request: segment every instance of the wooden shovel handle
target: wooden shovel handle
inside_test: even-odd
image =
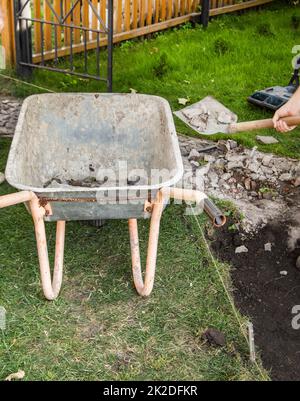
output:
[[[272,119],[262,119],[264,120],[259,120],[244,122],[230,124],[228,128],[228,132],[231,133],[236,133],[246,131],[256,130],[268,128],[273,128],[274,126]],[[285,117],[281,119],[281,120],[286,122],[288,126],[295,126],[300,125],[300,116],[294,116],[292,117]]]

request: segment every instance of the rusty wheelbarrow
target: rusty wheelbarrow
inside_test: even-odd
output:
[[[25,204],[33,219],[35,230],[42,286],[45,297],[49,300],[54,300],[58,295],[62,284],[65,230],[67,220],[128,219],[129,227],[133,276],[136,289],[141,296],[148,296],[152,291],[155,273],[160,222],[163,211],[170,198],[199,203],[203,202],[204,208],[216,225],[224,225],[225,219],[221,213],[207,198],[203,192],[173,187],[182,179],[183,169],[181,156],[171,111],[167,101],[157,96],[130,94],[45,94],[30,96],[24,101],[9,154],[6,170],[7,182],[20,191],[0,197],[0,208],[21,203]],[[140,257],[137,220],[141,218],[151,218],[145,276],[143,280]],[[57,226],[54,270],[52,277],[49,262],[45,226],[46,221],[56,222]]]

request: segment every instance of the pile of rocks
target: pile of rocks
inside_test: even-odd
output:
[[[1,99],[0,97],[0,136],[12,137],[14,133],[20,110],[21,106],[21,101],[14,98],[9,98]]]
[[[190,184],[193,181],[195,189],[204,189],[210,193],[220,196],[225,195],[235,199],[258,199],[265,198],[269,199],[281,194],[282,184],[288,183],[296,187],[300,185],[300,161],[275,156],[271,154],[266,154],[259,152],[256,148],[248,149],[238,145],[236,141],[230,140],[226,141],[222,140],[217,143],[188,138],[180,136],[179,140],[185,168],[185,176]],[[189,178],[192,170],[193,176],[199,179],[191,181]],[[203,177],[203,183],[200,182]]]
[[[185,171],[183,186],[204,191],[209,195],[233,201],[246,216],[253,226],[261,225],[261,223],[265,223],[282,209],[285,199],[289,195],[300,186],[300,161],[276,156],[259,152],[256,148],[248,149],[238,145],[235,140],[221,140],[217,143],[183,136],[179,136],[179,140]]]

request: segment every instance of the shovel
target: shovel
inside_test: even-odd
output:
[[[220,133],[231,134],[247,131],[256,130],[274,127],[272,119],[267,119],[242,122],[237,122],[238,119],[237,115],[227,108],[221,103],[212,97],[209,96],[194,104],[174,113],[179,118],[192,128],[201,134],[207,135],[211,135]],[[282,120],[286,122],[288,126],[300,125],[300,114],[299,116],[282,118]]]

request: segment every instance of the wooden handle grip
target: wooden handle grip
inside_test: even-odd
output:
[[[231,133],[236,133],[246,131],[256,130],[268,128],[273,128],[274,126],[272,119],[262,119],[264,120],[259,120],[230,124],[229,127],[228,132]],[[286,122],[288,126],[295,126],[300,125],[300,116],[294,116],[292,117],[285,117],[281,119],[281,120]]]

